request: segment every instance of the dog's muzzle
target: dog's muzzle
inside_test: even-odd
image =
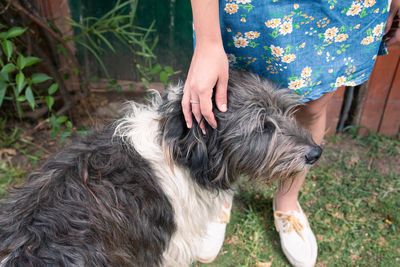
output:
[[[316,145],[317,146],[313,146],[310,150],[305,156],[306,164],[310,164],[310,165],[315,163],[320,157],[322,153],[322,151],[321,147]]]

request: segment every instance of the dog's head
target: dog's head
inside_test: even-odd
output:
[[[293,115],[300,103],[296,96],[286,90],[277,90],[276,85],[255,75],[243,72],[231,72],[228,88],[228,111],[223,113],[216,108],[212,109],[218,124],[216,131],[206,124],[206,133],[204,136],[196,122],[191,129],[187,129],[181,107],[182,88],[178,87],[169,89],[163,96],[164,101],[160,108],[161,115],[160,128],[161,141],[164,151],[168,158],[179,164],[189,168],[192,176],[200,185],[210,188],[228,189],[241,173],[251,178],[260,178],[266,181],[282,181],[295,178],[297,174],[306,170],[308,166],[316,161],[321,153],[321,149],[313,141],[310,134],[298,125]]]

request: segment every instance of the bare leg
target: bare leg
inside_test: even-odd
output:
[[[318,100],[312,101],[309,102],[296,113],[296,119],[300,122],[302,126],[309,130],[312,135],[314,141],[319,145],[320,145],[323,139],[325,131],[326,123],[326,113],[327,105],[329,101],[334,93],[332,92],[326,94]],[[304,181],[306,175],[305,174],[296,178],[296,179],[293,183],[289,182],[283,183],[279,185],[275,196],[275,200],[276,210],[281,211],[298,210],[297,201],[299,192]]]

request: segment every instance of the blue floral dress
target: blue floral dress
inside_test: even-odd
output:
[[[320,98],[327,92],[332,91],[341,85],[352,86],[360,84],[368,79],[378,54],[387,53],[382,37],[388,15],[388,0],[356,0],[352,1],[320,0],[220,0],[220,22],[225,51],[228,56],[230,67],[234,69],[246,69],[279,83],[283,87],[291,89],[300,96],[304,102]]]

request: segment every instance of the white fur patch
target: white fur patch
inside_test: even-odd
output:
[[[195,258],[201,242],[201,238],[204,236],[208,222],[212,221],[220,214],[223,201],[231,203],[233,195],[233,191],[220,191],[219,193],[211,192],[200,187],[190,176],[189,171],[178,166],[173,166],[173,172],[164,157],[163,152],[158,140],[159,132],[158,126],[159,122],[159,118],[155,106],[150,107],[131,102],[131,112],[124,118],[120,120],[116,130],[115,135],[123,137],[125,141],[132,145],[141,156],[150,162],[159,180],[159,184],[169,199],[173,207],[175,222],[177,226],[177,230],[173,235],[168,248],[164,255],[164,266],[188,266]],[[159,102],[156,98],[154,102]]]

